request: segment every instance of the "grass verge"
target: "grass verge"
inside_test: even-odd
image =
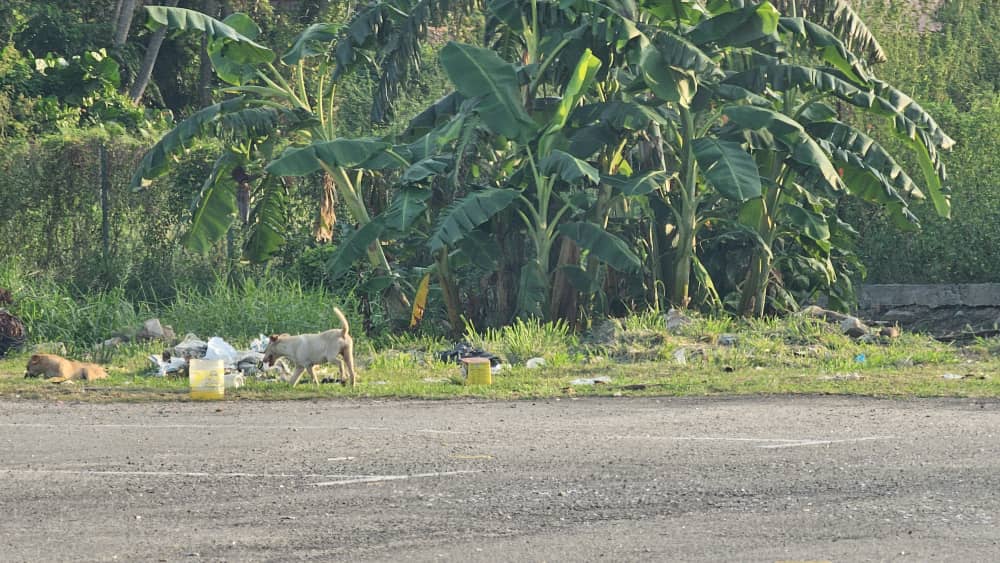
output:
[[[593,396],[686,396],[776,394],[834,394],[891,397],[946,397],[999,398],[1000,340],[980,340],[963,347],[943,344],[921,335],[905,334],[899,338],[858,342],[840,334],[834,326],[803,318],[747,322],[724,319],[697,318],[675,332],[668,331],[660,315],[647,314],[607,323],[581,338],[567,333],[562,327],[528,323],[480,334],[470,330],[466,337],[514,364],[495,376],[493,386],[463,386],[457,366],[438,361],[436,352],[451,346],[446,340],[403,335],[358,348],[360,375],[357,388],[305,382],[297,386],[249,379],[246,387],[226,390],[227,400],[276,400],[342,398],[401,398],[444,399],[462,397],[509,400]],[[0,398],[87,401],[188,401],[186,379],[150,377],[147,356],[162,351],[163,345],[146,344],[119,349],[107,365],[109,380],[58,385],[22,378],[28,354],[20,354],[0,361]],[[530,370],[522,363],[531,356],[545,357],[546,367]],[[610,381],[605,383],[574,382],[601,377]],[[325,366],[319,373],[336,374],[334,366]]]

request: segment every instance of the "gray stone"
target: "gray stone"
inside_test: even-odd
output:
[[[850,317],[850,316],[840,321],[840,328],[843,333],[853,338],[858,338],[867,334],[869,329],[861,320],[856,317]]]

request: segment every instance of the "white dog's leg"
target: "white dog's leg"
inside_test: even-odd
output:
[[[288,381],[293,387],[297,384],[302,374],[306,369],[302,366],[297,366],[293,372]]]
[[[312,364],[306,367],[306,371],[308,372],[312,379],[314,384],[319,385],[319,381],[318,376],[314,373]]]

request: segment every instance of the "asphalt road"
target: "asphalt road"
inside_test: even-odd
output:
[[[887,400],[821,397],[677,399],[570,399],[528,402],[369,401],[94,404],[0,402],[0,561],[598,561],[1000,561],[1000,402],[971,400]]]

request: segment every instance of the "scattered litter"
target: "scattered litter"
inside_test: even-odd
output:
[[[207,350],[207,344],[192,333],[188,333],[182,341],[173,348],[174,354],[186,359],[195,358],[203,358]]]
[[[866,355],[862,353],[861,354],[857,354],[853,360],[857,363],[865,363],[866,361]]]
[[[388,382],[383,380],[381,381],[376,381],[371,384],[375,385],[388,385]]]
[[[440,361],[448,363],[460,363],[463,358],[480,357],[489,359],[492,367],[500,363],[500,358],[493,354],[472,346],[464,342],[458,342],[452,349],[443,351],[438,353]]]
[[[178,373],[184,370],[187,365],[187,359],[171,355],[166,351],[163,356],[151,355],[148,356],[149,361],[153,364],[158,376],[163,377],[173,373]]]
[[[818,379],[825,381],[837,381],[858,380],[862,379],[861,374],[856,372],[852,372],[848,373],[840,373],[832,375],[823,376]]]
[[[220,337],[214,336],[209,339],[206,346],[206,351],[203,358],[207,360],[214,360],[218,359],[223,360],[224,365],[228,367],[235,367],[238,359],[239,354],[235,348]]]
[[[268,336],[260,334],[258,338],[252,340],[249,347],[251,351],[259,353],[262,355],[266,349],[267,345],[271,342]]]
[[[730,373],[735,371],[735,368],[731,366],[723,366],[722,369],[723,372]]]
[[[953,373],[946,373],[941,376],[944,379],[953,380],[962,379],[963,377],[962,375]]]
[[[733,334],[721,334],[718,338],[718,343],[719,345],[728,347],[735,346],[738,340],[737,336]]]
[[[526,367],[529,369],[535,369],[546,366],[546,362],[544,358],[538,357],[534,357],[526,361]]]
[[[686,365],[687,362],[685,350],[683,348],[675,351],[672,356],[673,356],[675,362],[680,365]]]
[[[612,381],[611,377],[607,376],[601,376],[594,378],[581,378],[575,379],[570,382],[571,385],[591,385],[606,384],[610,384]]]
[[[224,373],[224,386],[227,388],[237,388],[245,386],[245,379],[243,373]]]
[[[435,378],[427,377],[422,379],[423,382],[428,383],[447,383],[451,382],[449,378]]]
[[[493,375],[497,375],[503,371],[511,369],[510,364],[505,364],[500,363],[491,366],[491,371]]]

